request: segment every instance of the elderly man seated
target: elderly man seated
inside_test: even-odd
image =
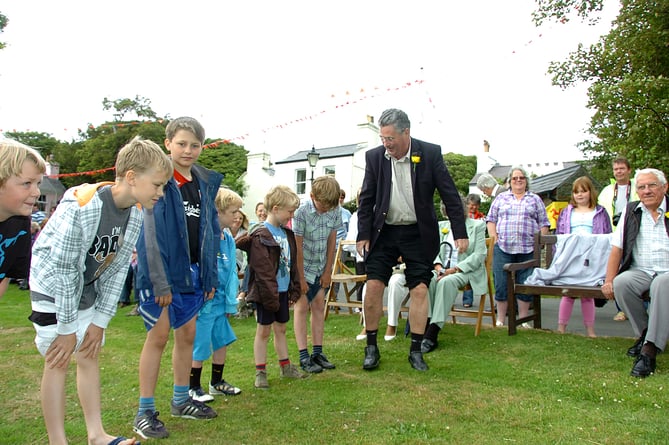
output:
[[[605,283],[602,287],[603,294],[610,299],[615,297],[630,321],[635,333],[639,338],[627,352],[628,356],[637,357],[631,371],[631,376],[644,378],[655,372],[657,353],[664,350],[669,336],[669,266],[669,218],[667,193],[667,181],[663,172],[652,168],[637,171],[635,177],[635,185],[640,201],[630,202],[621,215],[617,229],[612,238],[612,247],[608,263]],[[650,304],[647,311],[644,305],[644,296],[647,292],[650,297]]]
[[[447,318],[457,296],[459,289],[469,283],[474,294],[481,295],[488,292],[485,262],[487,251],[485,241],[485,221],[468,218],[466,203],[463,203],[465,210],[465,224],[469,241],[469,246],[465,252],[457,255],[457,248],[441,249],[441,254],[435,259],[433,277],[429,287],[429,313],[430,321],[421,344],[421,352],[426,353],[433,351],[438,345],[437,336]],[[442,244],[447,243],[454,247],[452,234],[449,221],[443,221],[439,223],[442,237]],[[442,203],[441,212],[447,217],[445,208]]]

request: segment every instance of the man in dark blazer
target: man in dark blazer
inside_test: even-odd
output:
[[[388,109],[383,112],[379,120],[380,134],[383,145],[370,150],[366,154],[366,164],[358,211],[358,224],[357,251],[365,258],[368,278],[364,302],[365,324],[367,339],[363,368],[368,370],[378,367],[380,356],[377,344],[378,324],[383,312],[383,293],[397,260],[401,256],[406,265],[405,273],[411,300],[409,319],[412,337],[409,361],[414,369],[425,371],[429,368],[424,361],[420,348],[426,326],[428,307],[427,291],[432,275],[432,265],[439,249],[438,224],[433,201],[434,190],[438,191],[447,209],[458,250],[463,253],[468,246],[462,200],[444,163],[440,146],[410,138],[410,122],[406,113],[397,109]]]

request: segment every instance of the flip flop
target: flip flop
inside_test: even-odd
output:
[[[118,436],[110,442],[109,443],[108,445],[118,445],[122,443],[123,441],[128,440],[126,437],[122,436]],[[142,444],[138,441],[135,441],[134,445],[140,445]]]

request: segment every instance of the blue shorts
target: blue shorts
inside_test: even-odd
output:
[[[306,295],[308,303],[312,302],[320,290],[323,289],[324,291],[324,295],[327,293],[329,288],[321,288],[320,281],[321,277],[317,276],[313,284],[308,282],[308,289]]]
[[[204,302],[204,294],[199,274],[199,265],[192,263],[191,270],[193,285],[195,292],[191,293],[172,293],[172,303],[165,308],[169,311],[170,324],[173,329],[177,329],[185,324],[198,314]],[[138,312],[142,317],[147,331],[151,329],[157,322],[164,308],[159,305],[155,302],[155,296],[152,290],[144,289],[136,290],[139,295],[139,305]]]
[[[207,302],[197,317],[196,326],[196,332],[193,347],[193,360],[200,361],[204,361],[210,358],[213,352],[234,342],[237,338],[229,322],[228,316],[225,312],[225,304],[213,304],[213,300]],[[205,309],[210,305],[212,310],[206,311]]]
[[[289,305],[288,292],[279,292],[279,310],[276,312],[267,311],[261,303],[256,303],[257,323],[261,325],[270,325],[275,322],[282,323],[286,323],[290,320],[289,309]]]

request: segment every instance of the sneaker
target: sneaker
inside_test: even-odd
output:
[[[280,375],[283,378],[292,378],[299,379],[306,378],[309,374],[302,373],[296,366],[292,364],[281,366]],[[321,370],[316,372],[321,372],[323,368],[317,367]]]
[[[237,395],[241,393],[241,389],[234,386],[230,384],[224,380],[222,380],[214,385],[209,384],[209,395],[225,395],[232,396]]]
[[[523,329],[533,329],[531,325],[529,323],[525,322],[519,325],[518,324],[518,328]]]
[[[265,370],[257,370],[256,373],[255,382],[254,386],[258,389],[269,389],[269,383],[268,385],[267,375]]]
[[[143,415],[138,414],[135,418],[132,429],[144,439],[154,438],[159,439],[168,437],[169,433],[165,427],[163,422],[158,419],[159,411],[146,410]]]
[[[171,403],[171,415],[174,417],[179,417],[191,419],[211,419],[217,417],[217,413],[211,408],[205,404],[190,397],[181,405],[175,405],[173,400]]]
[[[198,387],[193,389],[189,389],[189,396],[193,399],[199,402],[204,402],[202,403],[210,402],[214,400],[214,398],[211,394],[211,390],[210,389],[210,394],[205,393],[203,389],[200,387]]]
[[[334,369],[335,367],[334,363],[329,362],[327,358],[324,354],[320,353],[315,353],[311,355],[311,361],[319,366],[324,369]]]
[[[497,320],[496,323],[496,327],[504,327],[504,323],[501,321]]]
[[[312,360],[312,357],[308,357],[310,358],[300,360],[300,364],[302,369],[306,372],[311,373],[319,373],[323,371],[323,368]]]

